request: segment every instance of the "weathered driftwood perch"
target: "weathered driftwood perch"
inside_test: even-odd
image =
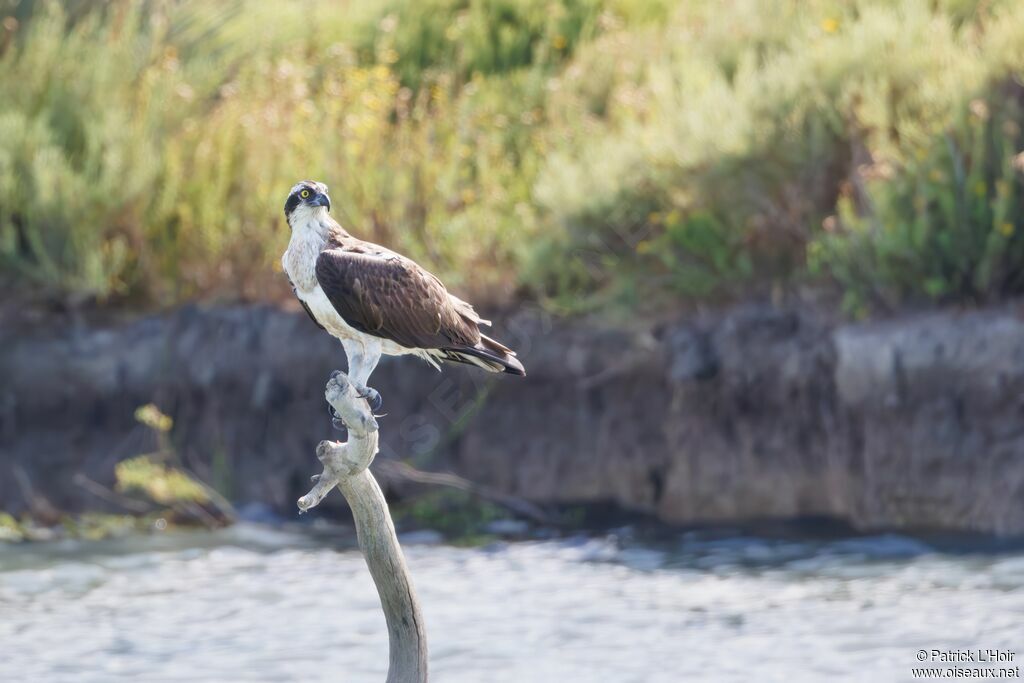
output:
[[[427,681],[427,646],[423,619],[385,499],[375,479],[368,469],[378,450],[378,426],[366,400],[361,398],[345,374],[336,372],[327,384],[325,396],[347,427],[349,436],[346,443],[323,441],[318,445],[316,453],[324,468],[311,491],[297,501],[301,512],[305,512],[318,504],[337,485],[353,512],[359,544],[380,597],[389,633],[390,662],[387,683],[415,683]]]

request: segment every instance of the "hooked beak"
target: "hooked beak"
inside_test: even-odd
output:
[[[322,193],[318,193],[310,202],[310,206],[318,206],[325,207],[329,212],[331,208],[330,198],[326,194]]]

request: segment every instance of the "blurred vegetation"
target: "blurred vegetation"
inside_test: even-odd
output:
[[[139,456],[119,462],[115,468],[115,476],[117,480],[117,491],[123,493],[138,493],[158,504],[169,505],[180,503],[206,503],[209,499],[206,490],[191,477],[183,472],[167,466],[151,456]]]
[[[440,532],[451,542],[460,545],[473,546],[493,541],[496,537],[487,531],[488,523],[508,518],[504,510],[467,492],[451,489],[436,489],[395,507],[394,513],[396,522],[401,526],[417,529],[425,528]]]
[[[124,507],[134,511],[159,512],[162,518],[180,524],[198,524],[210,527],[217,527],[234,520],[236,515],[232,506],[220,493],[185,470],[170,440],[173,420],[152,403],[138,407],[135,413],[136,420],[155,433],[158,450],[120,461],[114,468],[115,485],[114,491]]]
[[[157,308],[191,298],[272,298],[287,293],[276,262],[288,239],[281,211],[286,190],[299,178],[317,178],[330,184],[337,218],[360,236],[383,242],[421,261],[461,293],[482,299],[534,297],[559,310],[666,305],[681,298],[722,298],[811,283],[833,285],[854,313],[920,301],[986,301],[1024,291],[1024,214],[1019,210],[1024,164],[1024,4],[1014,0],[524,0],[391,0],[387,2],[129,0],[0,0],[0,280],[19,297],[98,300],[107,304]]]
[[[65,515],[60,517],[56,524],[46,524],[27,513],[19,519],[0,511],[0,543],[14,543],[26,541],[50,541],[67,538],[94,540],[124,536],[137,533],[160,532],[177,527],[169,524],[167,519],[156,512],[144,515],[132,514],[118,514],[91,512],[74,515]]]
[[[114,486],[110,489],[78,473],[75,481],[118,512],[87,512],[73,515],[60,512],[43,499],[35,501],[19,520],[0,510],[0,542],[43,541],[65,538],[95,540],[141,532],[161,532],[171,529],[193,527],[217,528],[235,522],[236,514],[230,503],[218,492],[185,470],[170,441],[173,420],[152,403],[138,407],[135,413],[136,420],[154,434],[157,447],[155,451],[122,460],[114,466]]]

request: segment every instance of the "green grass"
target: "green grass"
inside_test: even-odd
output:
[[[0,280],[15,297],[41,300],[94,299],[111,306],[162,307],[190,299],[271,299],[288,295],[276,261],[288,240],[280,206],[294,181],[312,176],[330,184],[338,218],[361,237],[381,241],[423,262],[461,294],[491,301],[531,296],[561,311],[668,306],[681,299],[720,299],[813,281],[834,286],[853,313],[919,301],[987,301],[1023,291],[1024,223],[1020,212],[1024,7],[1011,0],[698,0],[683,3],[664,0],[393,0],[380,4],[316,0],[201,2],[197,0],[0,2],[0,111]]]

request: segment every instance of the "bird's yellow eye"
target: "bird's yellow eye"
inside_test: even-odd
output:
[[[311,193],[308,189],[305,189],[300,192],[300,197],[304,199],[305,199],[309,197]]]

